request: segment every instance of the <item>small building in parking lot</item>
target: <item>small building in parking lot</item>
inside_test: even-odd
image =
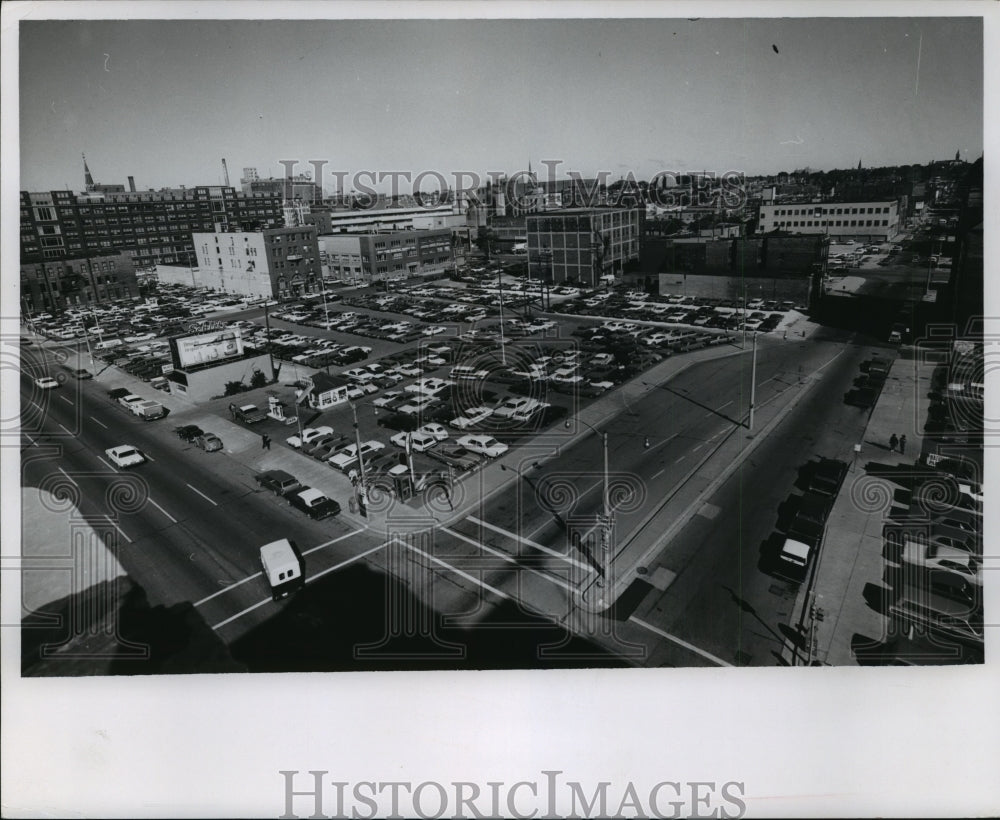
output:
[[[343,377],[322,372],[317,372],[307,379],[309,385],[305,390],[305,396],[299,396],[299,402],[305,397],[312,409],[323,410],[348,402],[348,392],[351,382]]]

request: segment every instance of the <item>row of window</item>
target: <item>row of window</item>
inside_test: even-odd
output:
[[[835,220],[810,220],[806,221],[783,221],[775,223],[777,227],[871,227],[888,226],[888,220]]]
[[[891,209],[887,206],[875,206],[871,207],[867,207],[867,212],[865,207],[844,208],[822,207],[814,207],[798,209],[779,209],[774,212],[774,216],[794,216],[803,215],[807,216],[818,215],[835,215],[879,214],[888,214]],[[762,213],[762,219],[766,217],[766,213]]]

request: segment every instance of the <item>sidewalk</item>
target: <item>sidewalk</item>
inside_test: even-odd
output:
[[[911,348],[903,348],[891,367],[884,387],[870,418],[856,463],[851,466],[828,520],[824,542],[817,559],[812,586],[803,585],[795,602],[792,626],[800,625],[804,643],[798,654],[786,647],[785,658],[802,665],[812,660],[827,665],[858,665],[851,644],[856,635],[878,642],[886,639],[888,619],[871,604],[872,589],[885,590],[886,560],[883,555],[883,524],[891,509],[898,487],[887,479],[867,474],[867,466],[913,465],[923,448],[922,428],[928,412],[931,377],[936,364],[919,362]],[[888,441],[893,434],[906,436],[905,453],[889,452]],[[809,646],[810,629],[812,634],[812,652]]]

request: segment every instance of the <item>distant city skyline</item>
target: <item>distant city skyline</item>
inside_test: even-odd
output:
[[[20,46],[21,190],[83,189],[83,152],[98,183],[125,184],[131,174],[139,189],[222,184],[222,157],[237,188],[244,167],[256,167],[262,177],[282,175],[281,160],[300,160],[296,172],[312,172],[311,160],[326,161],[325,188],[331,193],[330,172],[347,173],[347,191],[357,172],[440,172],[451,185],[457,173],[517,172],[529,164],[543,178],[542,160],[561,162],[560,179],[570,170],[589,178],[599,171],[645,179],[661,171],[738,171],[754,176],[784,171],[919,164],[956,155],[973,162],[983,151],[983,26],[979,18],[914,18],[391,21],[23,21]],[[439,187],[431,176],[423,190]]]

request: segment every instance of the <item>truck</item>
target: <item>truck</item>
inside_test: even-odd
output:
[[[135,415],[145,421],[149,421],[162,418],[168,414],[168,410],[161,403],[151,400],[140,400],[129,403],[129,410]]]
[[[234,404],[230,404],[229,409],[233,419],[249,424],[262,421],[266,418],[266,414],[254,404],[248,404],[241,406],[237,406]]]

